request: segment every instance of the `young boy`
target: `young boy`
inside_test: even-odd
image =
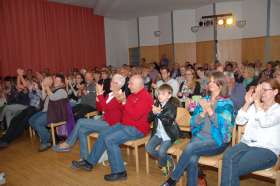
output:
[[[153,157],[159,160],[159,165],[162,169],[164,175],[167,176],[174,167],[174,163],[172,157],[167,154],[167,151],[171,145],[175,142],[179,135],[179,130],[178,126],[175,121],[177,111],[176,100],[178,102],[177,98],[172,97],[173,91],[171,86],[167,84],[162,84],[158,89],[158,94],[156,103],[153,106],[152,110],[149,114],[148,118],[149,122],[153,122],[153,127],[151,137],[146,147],[146,151]],[[160,148],[157,150],[157,146]]]

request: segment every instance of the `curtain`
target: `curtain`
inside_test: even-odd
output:
[[[33,69],[33,71],[38,71],[47,68],[54,72],[68,72],[73,68],[84,68],[91,69],[95,67],[100,67],[106,64],[105,44],[104,23],[104,17],[94,15],[92,9],[54,3],[48,2],[45,0],[0,0],[0,76],[15,75],[16,68],[20,67],[26,69]]]

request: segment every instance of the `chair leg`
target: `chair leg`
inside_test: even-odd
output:
[[[134,147],[135,151],[135,155],[136,167],[136,172],[139,173],[139,158],[138,147],[136,144]]]
[[[33,130],[31,126],[29,126],[29,133],[31,140],[33,137]]]
[[[52,125],[51,124],[51,128],[52,140],[53,146],[56,145],[55,132],[54,126]]]
[[[179,185],[182,186],[183,186],[183,176],[181,176],[179,180]],[[176,155],[177,164],[179,161],[179,157],[180,157],[178,153]],[[184,174],[183,173],[183,175],[184,175]]]
[[[88,151],[90,154],[91,150],[91,137],[89,136],[87,136],[87,141]]]
[[[278,186],[280,186],[280,171],[279,169],[276,173],[275,185]]]
[[[222,170],[222,160],[219,160],[218,165],[218,186],[220,186],[221,182]]]
[[[145,152],[146,160],[146,174],[149,174],[150,173],[149,164],[149,156],[148,152]]]
[[[126,147],[127,153],[128,157],[130,154],[130,150],[129,146]]]

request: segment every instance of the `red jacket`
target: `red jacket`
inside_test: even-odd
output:
[[[142,90],[141,90],[137,93],[130,94],[127,98],[126,104],[123,105],[123,113],[122,124],[135,127],[136,128],[145,135],[149,134],[150,129],[150,125],[148,121],[148,115],[149,113],[152,109],[153,100],[150,94],[143,88]]]
[[[106,100],[110,97],[108,96],[104,97],[103,95],[99,95],[98,98],[99,101],[96,101],[96,106],[99,111],[103,112],[103,120],[107,122],[111,126],[117,123],[119,123],[121,122],[122,114],[123,107],[122,104],[117,101],[116,98],[114,98],[108,103],[106,103]]]

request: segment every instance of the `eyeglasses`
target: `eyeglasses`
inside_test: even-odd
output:
[[[274,90],[272,88],[268,88],[268,89],[263,88],[263,92],[264,90],[265,92],[267,91]]]

